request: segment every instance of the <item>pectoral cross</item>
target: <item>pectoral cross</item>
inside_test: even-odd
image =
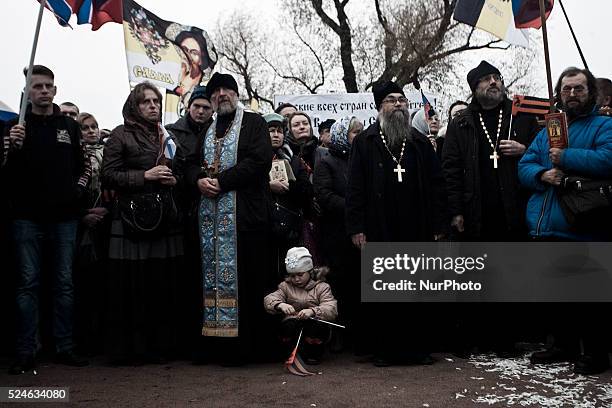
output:
[[[402,168],[400,164],[398,163],[396,168],[393,170],[396,174],[397,173],[398,182],[402,182],[402,172],[403,174],[406,170]]]
[[[496,151],[497,150],[494,150],[492,155],[490,155],[490,159],[494,160],[493,161],[494,167],[496,170],[498,167],[498,159],[499,157]]]

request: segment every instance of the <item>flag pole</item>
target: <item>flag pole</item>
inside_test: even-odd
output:
[[[568,25],[573,38],[576,45],[581,58],[585,69],[589,70],[587,63],[580,46],[569,19],[562,2],[563,1],[559,0],[560,5]]]
[[[29,64],[26,76],[26,82],[25,89],[23,93],[21,102],[19,118],[19,124],[23,125],[25,121],[25,114],[31,81],[32,73],[32,69],[34,62],[40,31],[43,13],[47,0],[40,0],[40,5],[37,23],[30,58]]]
[[[544,46],[545,58],[547,77],[548,89],[550,105],[550,112],[554,112],[554,104],[553,89],[550,62],[547,30],[546,23],[545,8],[545,4],[544,0],[539,0],[540,14],[541,21],[542,25],[543,39]]]

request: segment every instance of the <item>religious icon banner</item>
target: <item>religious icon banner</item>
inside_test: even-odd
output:
[[[194,88],[208,80],[217,61],[217,53],[206,31],[199,28],[163,20],[132,0],[123,0],[123,19],[124,37],[129,78],[130,83],[134,84],[148,81],[160,88],[166,89],[168,94],[176,96],[176,102],[171,103],[178,117],[182,115],[192,92]]]

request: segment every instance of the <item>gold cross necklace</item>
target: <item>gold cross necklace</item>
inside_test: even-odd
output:
[[[498,160],[500,157],[498,154],[496,149],[499,142],[499,138],[501,131],[502,122],[503,114],[503,109],[500,109],[499,116],[495,145],[493,142],[485,125],[482,114],[483,113],[479,112],[479,117],[482,128],[488,140],[490,145],[493,150],[493,154],[489,158],[493,160],[493,166],[496,170],[498,167]]]
[[[384,145],[387,150],[396,164],[397,166],[393,171],[397,174],[398,182],[403,182],[402,175],[406,170],[401,167],[401,161],[403,157],[406,142],[406,138],[404,138],[400,152],[399,159],[396,158],[390,150],[386,142],[382,129],[380,129],[380,135]]]

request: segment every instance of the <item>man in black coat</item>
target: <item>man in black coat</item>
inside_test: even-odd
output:
[[[53,290],[54,312],[53,331],[58,362],[73,366],[85,366],[87,362],[73,354],[73,317],[74,295],[72,272],[78,220],[82,214],[82,200],[91,177],[91,169],[81,144],[81,131],[77,122],[61,114],[60,107],[52,103],[58,89],[54,84],[54,74],[48,67],[34,64],[28,91],[29,101],[25,117],[25,124],[19,124],[16,119],[7,126],[9,143],[3,175],[6,179],[6,195],[11,219],[17,271],[17,322],[16,361],[10,368],[11,374],[20,374],[35,368],[37,347],[36,340],[39,311],[38,291],[45,247],[54,255],[51,269],[54,285]]]
[[[186,171],[186,182],[196,184],[201,194],[199,213],[199,221],[204,287],[204,320],[202,334],[205,338],[205,352],[208,356],[220,358],[223,364],[233,365],[246,363],[249,359],[260,355],[257,345],[263,344],[265,312],[261,303],[265,293],[264,283],[270,270],[267,260],[269,223],[268,206],[269,173],[273,154],[267,125],[263,118],[238,106],[238,85],[231,75],[215,73],[207,85],[207,93],[218,116],[206,132],[198,161],[189,165]]]
[[[522,114],[512,117],[512,103],[507,94],[500,70],[483,60],[479,65],[468,73],[467,80],[474,96],[468,107],[449,123],[442,154],[442,164],[448,192],[448,203],[452,229],[456,239],[471,241],[521,241],[527,238],[525,214],[529,192],[521,188],[518,178],[518,163],[538,131],[537,120],[532,116]],[[504,306],[485,308],[472,303],[456,307],[459,331],[454,346],[461,354],[469,353],[474,346],[494,350],[501,356],[511,356],[517,353],[514,344],[518,337],[518,328],[505,323],[501,325],[494,323]]]
[[[473,93],[473,98],[467,109],[449,123],[442,155],[442,164],[448,192],[448,202],[453,228],[467,240],[496,241],[513,241],[526,239],[525,210],[529,193],[519,187],[517,166],[520,159],[537,132],[538,126],[535,117],[527,115],[512,116],[512,101],[508,99],[502,76],[498,69],[483,60],[479,66],[468,72],[468,82]]]
[[[379,114],[376,122],[355,138],[351,151],[346,199],[346,228],[354,245],[362,249],[366,242],[389,242],[432,241],[440,238],[448,227],[446,213],[446,193],[440,165],[430,142],[424,137],[418,137],[411,129],[406,97],[398,85],[390,81],[376,84],[373,89],[374,97]],[[399,327],[398,322],[407,315],[414,317],[411,329],[422,333],[425,324],[424,313],[415,313],[419,304],[368,304],[365,315],[371,317],[367,323],[377,335],[374,341],[375,364],[380,366],[387,365],[405,357],[414,363],[432,363],[424,336],[405,336],[400,334],[406,327]]]
[[[179,340],[184,346],[185,352],[191,352],[195,348],[201,327],[202,284],[198,219],[198,210],[200,198],[200,193],[195,183],[181,183],[177,199],[184,223],[185,273],[181,275],[180,290],[185,295],[180,299],[183,313],[176,318],[181,320],[181,331]],[[203,139],[212,121],[213,110],[205,86],[197,86],[191,94],[187,108],[187,114],[176,122],[165,126],[167,130],[176,137],[178,147],[173,166],[174,171],[180,178],[184,175],[188,161],[198,162],[201,152]]]

